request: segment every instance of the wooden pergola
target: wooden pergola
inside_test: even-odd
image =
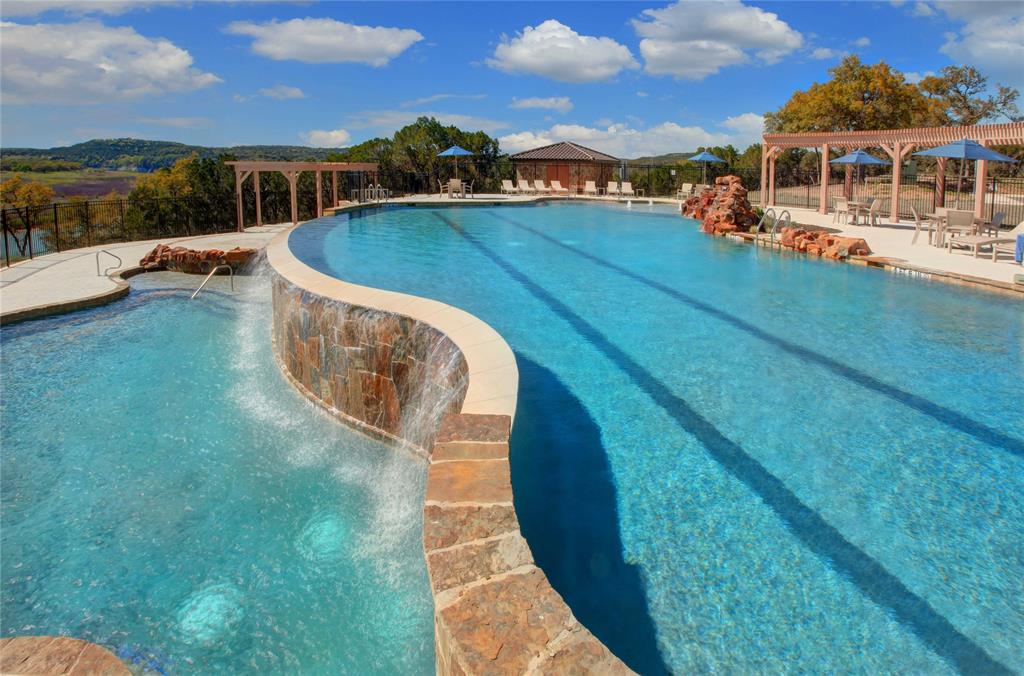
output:
[[[316,182],[317,217],[323,216],[322,192],[322,173],[327,172],[331,173],[333,207],[338,205],[338,191],[337,176],[338,172],[356,172],[377,174],[379,167],[378,163],[312,162],[262,161],[229,161],[225,164],[233,166],[235,174],[238,230],[242,232],[244,225],[242,187],[248,176],[253,175],[256,201],[256,226],[262,225],[262,217],[260,179],[260,172],[280,172],[289,181],[292,224],[298,222],[297,192],[297,182],[299,174],[304,171],[315,172]]]
[[[899,216],[900,181],[903,161],[909,153],[917,149],[937,146],[963,139],[970,139],[986,146],[1012,144],[1024,144],[1024,122],[1001,124],[862,131],[763,134],[760,206],[775,206],[775,160],[784,148],[821,148],[822,159],[819,213],[828,214],[829,150],[848,152],[858,148],[880,147],[892,160],[892,178],[890,220],[897,221]],[[975,183],[975,214],[980,218],[983,214],[988,161],[977,161],[977,179]],[[937,189],[941,197],[944,192],[944,181],[947,158],[937,158]]]

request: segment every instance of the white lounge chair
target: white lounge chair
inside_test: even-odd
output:
[[[992,260],[996,261],[999,253],[1005,253],[1014,254],[1017,235],[1024,234],[1024,222],[1022,222],[1012,230],[998,235],[965,235],[948,239],[947,251],[952,252],[953,247],[971,250],[974,256],[978,257],[981,247],[992,246]]]
[[[534,186],[537,193],[542,194],[551,194],[551,189],[545,186],[543,179],[534,179]]]
[[[518,189],[521,194],[533,194],[535,191],[530,185],[526,179],[518,179]]]
[[[502,194],[507,194],[512,195],[519,194],[519,189],[513,184],[511,180],[507,179],[502,179],[502,185],[501,190]]]
[[[620,195],[620,191],[618,186],[618,182],[614,181],[609,181],[607,185],[606,191],[606,195],[611,196],[616,195]]]
[[[595,197],[599,195],[599,192],[595,181],[588,180],[585,181],[584,192],[583,190],[584,195],[595,196]]]
[[[568,188],[563,188],[558,180],[550,180],[551,191],[556,194],[563,194],[567,196],[571,193]]]
[[[625,196],[636,197],[636,192],[632,187],[631,182],[622,182],[620,191],[620,195]]]

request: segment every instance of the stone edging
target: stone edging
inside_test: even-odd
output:
[[[0,674],[71,675],[100,674],[112,676],[130,676],[131,672],[126,665],[107,649],[97,644],[65,636],[19,636],[0,639]]]
[[[427,455],[430,462],[423,515],[423,545],[434,600],[436,668],[438,674],[517,673],[588,673],[627,674],[631,671],[580,623],[534,561],[530,548],[520,532],[511,487],[508,443],[518,390],[518,372],[511,349],[491,327],[466,312],[438,301],[351,284],[319,272],[299,261],[288,248],[288,230],[267,245],[267,260],[277,276],[303,294],[290,315],[300,314],[302,326],[315,326],[318,318],[302,314],[307,304],[319,304],[324,298],[341,305],[334,316],[349,317],[348,313],[370,311],[383,323],[403,319],[427,325],[452,342],[465,360],[464,397],[443,419]],[[325,402],[290,373],[289,379],[305,396]],[[294,302],[294,296],[280,297],[275,284],[275,323],[280,302]],[[352,419],[340,406],[326,405],[348,423]],[[324,344],[313,340],[318,355],[324,353]],[[277,358],[287,374],[286,358]],[[285,348],[275,342],[275,354]]]

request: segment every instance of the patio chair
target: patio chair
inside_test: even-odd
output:
[[[966,235],[971,235],[975,234],[974,215],[972,211],[960,210],[947,210],[944,232],[945,236]]]
[[[992,261],[996,263],[998,255],[1002,253],[1010,255],[1016,262],[1018,249],[1017,238],[1024,235],[1024,220],[1013,229],[1008,232],[1002,234],[997,240],[992,242]],[[1024,254],[1018,262],[1024,266]]]
[[[464,198],[468,198],[472,199],[474,196],[473,189],[474,181],[472,181],[467,184],[465,183],[462,184],[462,194]]]
[[[597,196],[599,195],[598,189],[596,186],[596,182],[591,180],[587,180],[583,189],[584,195]]]
[[[526,179],[518,179],[518,189],[521,194],[533,194],[535,191],[530,185]]]
[[[464,187],[460,179],[454,178],[449,180],[449,185],[448,185],[450,197],[460,196],[465,197]]]
[[[563,188],[558,180],[550,180],[551,191],[556,194],[563,194],[567,196],[571,193],[568,188]]]
[[[519,189],[513,184],[511,180],[503,179],[502,184],[501,190],[502,194],[507,194],[512,195],[519,194]]]
[[[981,224],[979,228],[980,230],[979,234],[983,234],[995,236],[999,236],[1001,233],[1001,227],[1006,215],[1004,212],[996,212],[988,223]]]
[[[625,196],[636,197],[636,192],[632,187],[631,182],[626,181],[621,183],[620,195]]]
[[[911,244],[915,244],[922,230],[925,230],[928,234],[928,243],[932,244],[934,222],[928,220],[922,219],[914,207],[911,207],[911,211],[915,224],[915,232],[911,242]]]
[[[609,181],[607,185],[606,191],[606,195],[610,196],[615,195],[619,195],[620,193],[617,181]]]
[[[870,203],[868,214],[868,218],[870,226],[878,226],[880,222],[880,217],[882,206],[882,200],[877,198]]]
[[[535,179],[534,184],[536,192],[540,194],[551,194],[551,189],[545,186],[543,179]]]
[[[693,192],[693,185],[689,183],[683,183],[677,192],[677,198],[684,200],[690,197]]]
[[[833,219],[833,223],[835,223],[839,220],[840,216],[845,216],[848,220],[850,212],[848,204],[848,200],[841,198],[837,198],[834,200]]]
[[[445,193],[448,192],[450,197],[449,185],[442,183],[438,178],[439,190],[439,197],[444,197]]]
[[[971,250],[974,256],[978,257],[980,248],[986,246],[993,246],[993,262],[997,259],[998,253],[1014,253],[1017,235],[1024,235],[1024,221],[1014,229],[998,235],[966,235],[949,239],[947,243],[947,251],[952,252],[953,247]]]

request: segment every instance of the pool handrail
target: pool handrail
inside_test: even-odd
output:
[[[234,283],[233,285],[234,272],[232,266],[228,264],[220,264],[213,267],[205,278],[201,284],[191,296],[190,300],[195,298],[206,285],[210,279],[214,276],[219,269],[226,268],[229,272],[230,282],[230,286],[232,293],[234,290]]]
[[[96,260],[95,258],[96,266],[97,276],[103,276],[108,274],[111,270],[115,270],[123,265],[123,261],[120,257],[106,249],[101,249],[96,252]],[[117,265],[108,267],[101,274],[100,269],[100,254],[104,253],[117,260]]]

